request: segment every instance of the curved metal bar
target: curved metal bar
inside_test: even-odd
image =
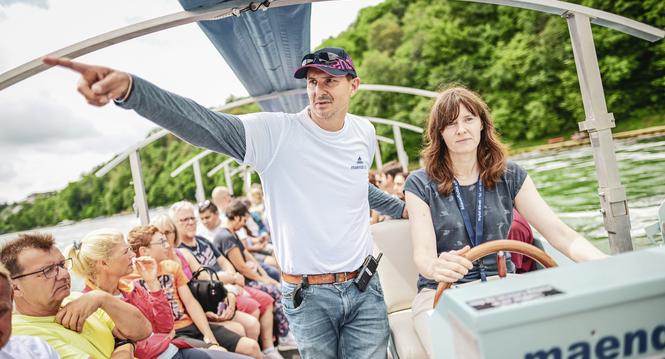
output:
[[[208,172],[207,171],[207,176],[210,177],[211,177],[220,170],[229,165],[235,159],[231,158],[228,158],[222,162]]]
[[[426,97],[435,98],[440,94],[437,92],[414,88],[408,87],[390,85],[374,84],[361,84],[359,88],[361,90],[370,91],[391,92],[409,94]]]
[[[215,6],[189,11],[183,11],[147,20],[98,35],[50,53],[48,55],[73,59],[106,47],[148,34],[198,21],[216,20],[231,16],[237,16],[255,0],[232,0]],[[43,64],[40,57],[0,74],[0,90],[1,90],[50,68],[51,66]],[[333,0],[271,0],[270,7],[280,7],[308,3],[328,1]]]
[[[291,90],[276,92],[260,96],[246,98],[219,106],[211,108],[212,111],[222,112],[249,104],[266,100],[274,99],[283,96],[298,95],[306,93],[306,89],[294,89]],[[414,88],[400,86],[377,84],[361,84],[359,90],[369,91],[390,92],[416,95],[426,97],[434,98],[439,94],[436,92]]]
[[[461,0],[464,1],[509,6],[533,10],[562,16],[572,12],[581,14],[590,18],[591,22],[597,25],[610,28],[648,41],[655,42],[665,37],[665,32],[661,29],[618,15],[604,11],[584,6],[556,0]]]
[[[379,141],[391,144],[395,144],[395,142],[394,140],[384,136],[376,135],[376,139]]]
[[[419,133],[423,133],[424,129],[420,127],[413,125],[400,122],[399,121],[380,118],[375,117],[363,116],[369,120],[374,123],[384,124],[392,126],[396,126]]]
[[[204,150],[193,157],[191,158],[180,166],[178,168],[171,172],[171,177],[175,177],[188,167],[194,164],[194,162],[198,161],[208,155],[214,152],[210,150]]]
[[[145,139],[129,147],[99,170],[94,174],[98,177],[101,177],[108,173],[112,169],[118,165],[132,153],[138,150],[159,139],[170,132],[166,130],[162,129],[161,130],[151,135]]]
[[[245,171],[251,168],[247,165],[240,165],[232,171],[230,173],[231,176],[233,176],[237,174]]]

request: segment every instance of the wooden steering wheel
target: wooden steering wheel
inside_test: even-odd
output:
[[[546,253],[542,250],[532,245],[522,242],[514,240],[493,240],[481,244],[472,248],[462,256],[472,262],[484,257],[492,253],[503,251],[512,252],[524,255],[531,258],[546,268],[558,267],[557,263]],[[450,287],[453,283],[444,282],[440,282],[437,289],[434,299],[434,303],[433,307],[436,308],[439,300],[444,291]]]

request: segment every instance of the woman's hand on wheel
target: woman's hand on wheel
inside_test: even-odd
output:
[[[469,270],[473,268],[473,264],[467,259],[462,256],[471,249],[468,245],[460,249],[441,253],[437,259],[431,263],[430,270],[431,278],[438,282],[443,282],[452,283],[456,282],[465,276]]]

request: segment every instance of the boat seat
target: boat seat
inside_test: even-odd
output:
[[[426,353],[415,332],[411,316],[411,304],[417,292],[417,286],[418,273],[413,260],[413,253],[408,220],[399,219],[379,223],[371,226],[374,242],[374,251],[376,256],[381,251],[383,255],[378,270],[388,312],[389,323],[391,332],[389,354],[396,359],[415,359],[426,358]]]

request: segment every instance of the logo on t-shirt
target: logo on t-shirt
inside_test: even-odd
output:
[[[367,169],[367,166],[364,161],[363,161],[361,156],[359,156],[356,161],[355,164],[350,167],[352,170],[363,169]]]

